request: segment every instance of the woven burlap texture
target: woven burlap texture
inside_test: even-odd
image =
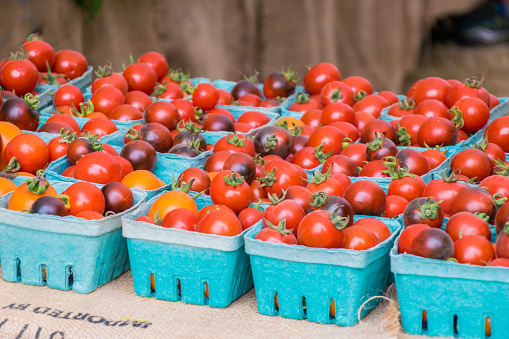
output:
[[[54,339],[69,338],[221,338],[297,338],[306,337],[364,339],[369,338],[426,338],[422,336],[409,336],[402,333],[388,332],[383,329],[384,317],[388,304],[385,300],[357,325],[352,327],[343,327],[313,323],[305,320],[296,320],[260,315],[257,310],[254,288],[226,309],[216,309],[206,306],[200,306],[138,297],[134,290],[130,270],[117,279],[89,294],[83,295],[70,291],[63,291],[37,286],[31,286],[20,283],[10,283],[0,280],[0,338],[50,338]],[[388,296],[395,298],[395,288],[388,290]]]

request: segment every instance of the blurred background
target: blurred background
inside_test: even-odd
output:
[[[503,0],[242,0],[64,0],[0,0],[0,58],[8,57],[10,52],[16,51],[26,36],[37,31],[56,49],[74,49],[83,53],[94,67],[112,62],[115,70],[119,72],[132,54],[135,59],[145,52],[155,50],[165,55],[171,67],[190,71],[192,76],[201,76],[213,79],[240,80],[243,74],[253,74],[255,69],[260,72],[260,82],[271,72],[290,66],[300,74],[305,74],[306,66],[326,61],[336,64],[343,76],[360,75],[370,80],[376,90],[390,90],[404,94],[412,82],[425,76],[437,76],[462,80],[470,76],[484,77],[484,86],[496,96],[508,96],[509,56],[509,17]]]

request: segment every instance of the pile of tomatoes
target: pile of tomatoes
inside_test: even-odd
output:
[[[455,210],[453,200],[474,183],[485,188],[497,208],[488,215],[492,221],[507,194],[499,187],[506,187],[507,166],[504,152],[509,152],[508,117],[501,117],[488,124],[491,110],[501,102],[488,92],[476,78],[470,78],[463,82],[432,77],[420,80],[411,86],[405,98],[388,91],[375,92],[367,79],[357,76],[342,78],[340,71],[331,63],[320,63],[310,68],[303,78],[303,88],[296,86],[299,77],[290,70],[272,73],[259,85],[254,77],[242,80],[224,89],[219,82],[191,78],[179,69],[171,69],[165,58],[157,52],[148,52],[128,64],[121,73],[113,72],[111,66],[100,67],[90,88],[84,93],[76,86],[61,82],[55,93],[52,114],[39,116],[33,96],[18,98],[2,91],[3,102],[0,108],[1,164],[5,171],[37,178],[38,171],[47,168],[54,161],[65,156],[68,166],[61,176],[102,185],[121,183],[129,188],[150,191],[166,186],[173,189],[159,196],[145,221],[161,225],[226,235],[236,235],[261,220],[265,227],[259,236],[274,241],[317,247],[367,249],[386,239],[391,231],[377,218],[361,218],[354,224],[354,216],[397,217],[416,201],[433,199],[448,217],[459,211],[488,213],[463,206]],[[89,65],[77,62],[72,72],[59,67],[60,53],[41,52],[48,44],[39,39],[24,44],[32,65],[40,72],[42,65],[69,80],[81,76]],[[201,155],[200,165],[175,174],[173,182],[163,182],[155,173],[171,169],[158,168],[159,160],[168,153],[177,155],[183,160]],[[202,194],[209,202],[205,212],[199,211],[190,194]],[[122,133],[123,143],[114,147],[100,140],[114,133]],[[213,215],[216,226],[206,230],[197,224]],[[486,138],[472,146],[472,135],[486,128]],[[1,65],[2,85],[9,65],[17,59]],[[274,121],[264,108],[283,114]],[[17,95],[32,93],[39,79],[31,90],[14,89]],[[119,122],[132,122],[128,129],[119,130]],[[444,171],[444,178],[431,180],[438,170]],[[176,213],[166,216],[176,209],[185,221],[176,222]],[[246,106],[240,115],[234,110],[239,106]],[[210,132],[215,138],[206,138]]]

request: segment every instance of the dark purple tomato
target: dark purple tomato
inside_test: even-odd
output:
[[[0,121],[6,121],[12,123],[22,130],[35,131],[37,130],[39,123],[39,113],[34,109],[30,105],[25,99],[19,98],[16,97],[8,100],[3,103],[0,107]]]
[[[173,154],[180,155],[188,157],[194,157],[199,156],[200,152],[190,145],[186,143],[183,143],[175,145],[168,151],[168,153]]]
[[[238,152],[234,153],[227,158],[223,165],[223,170],[230,170],[235,172],[244,177],[244,180],[249,184],[255,178],[256,170],[256,164],[251,156],[244,153]]]
[[[69,214],[68,210],[64,204],[59,198],[51,196],[44,196],[37,199],[33,204],[30,213],[34,213],[50,215],[61,216],[68,216]]]
[[[67,131],[70,133],[74,133],[72,127],[65,123],[58,121],[49,121],[51,122],[47,122],[40,127],[37,131],[38,132],[44,132],[52,134],[61,134],[62,129],[64,129],[64,132]]]
[[[290,155],[293,148],[293,140],[291,134],[285,129],[281,127],[273,126],[266,126],[259,129],[255,135],[254,144],[256,152],[260,154],[263,157],[267,155],[276,155],[284,159]]]
[[[403,218],[404,226],[407,227],[414,224],[425,224],[435,228],[440,228],[444,220],[444,215],[440,204],[433,199],[425,197],[421,197],[413,200],[407,205],[403,214]]]
[[[203,130],[208,131],[220,131],[235,132],[235,126],[231,119],[225,115],[221,114],[215,114],[207,117],[203,124]]]
[[[453,256],[454,254],[454,244],[452,238],[446,232],[439,228],[430,228],[423,230],[417,234],[410,244],[410,249],[409,253],[415,255],[420,256],[425,258],[445,260]]]
[[[233,88],[232,87],[231,93],[234,99],[237,100],[241,97],[247,94],[252,94],[256,95],[261,98],[261,92],[257,84],[249,80],[242,80],[238,82],[237,82]]]
[[[112,212],[116,214],[120,213],[130,208],[134,205],[134,197],[132,191],[125,184],[118,182],[112,182],[103,186],[101,189],[105,199],[105,213]]]
[[[172,147],[173,139],[171,134],[169,130],[163,125],[154,121],[153,123],[147,123],[140,129],[139,133],[140,139],[147,142],[153,146],[156,152],[165,153]]]
[[[120,154],[120,156],[128,160],[133,166],[133,170],[144,170],[153,171],[157,164],[157,155],[155,150],[153,146],[147,142],[142,140],[135,140],[130,142],[124,146]]]

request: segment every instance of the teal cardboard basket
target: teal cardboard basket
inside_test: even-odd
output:
[[[75,86],[79,88],[80,90],[84,91],[89,85],[92,81],[93,72],[93,68],[92,66],[88,66],[88,68],[86,72],[81,76],[68,82],[66,84],[70,84]],[[41,93],[45,91],[49,91],[54,92],[60,87],[56,85],[38,84],[35,90]],[[65,84],[64,84],[60,86],[64,86]]]
[[[297,245],[276,244],[254,239],[256,235],[262,228],[261,222],[253,226],[245,236],[246,251],[250,257],[259,312],[265,315],[296,319],[307,319],[314,322],[344,326],[354,326],[358,321],[358,311],[363,303],[373,296],[379,296],[384,294],[387,281],[390,271],[388,254],[402,226],[396,220],[380,218],[391,228],[392,235],[379,245],[364,251],[313,248]],[[382,300],[377,298],[368,302],[361,311],[362,318]],[[335,303],[336,313],[334,317],[328,314],[332,299]],[[279,309],[275,305],[275,296],[277,292]],[[363,217],[357,216],[356,220]]]
[[[502,339],[509,338],[509,327],[506,320],[509,315],[509,269],[502,267],[486,267],[429,259],[407,254],[398,254],[398,243],[396,242],[390,254],[392,271],[395,277],[403,329],[410,334],[433,336],[461,338],[485,338]],[[490,336],[486,336],[485,324],[489,316],[491,323],[491,331]],[[496,238],[492,229],[492,242]]]
[[[158,299],[172,301],[182,301],[186,303],[200,305],[207,305],[218,308],[225,308],[253,287],[252,276],[248,257],[244,249],[243,233],[233,237],[229,237],[199,233],[176,229],[170,229],[143,222],[134,221],[138,217],[146,214],[156,198],[156,196],[135,212],[123,217],[123,234],[127,241],[135,292],[142,297],[154,297]],[[198,208],[204,207],[205,200],[197,200]],[[209,293],[208,298],[204,297],[207,284]],[[154,280],[154,286],[151,286],[151,276]]]
[[[65,217],[31,214],[6,209],[12,193],[0,197],[0,254],[2,265],[2,278],[9,282],[22,282],[26,284],[39,286],[46,285],[51,288],[63,290],[73,290],[79,293],[89,293],[113,279],[129,269],[126,240],[122,237],[121,224],[121,217],[125,214],[135,210],[147,199],[144,192],[134,192],[135,204],[132,208],[125,212],[98,220],[86,220],[72,216]],[[72,184],[70,183],[52,182],[53,187],[60,193]],[[43,278],[46,271],[46,279]]]

